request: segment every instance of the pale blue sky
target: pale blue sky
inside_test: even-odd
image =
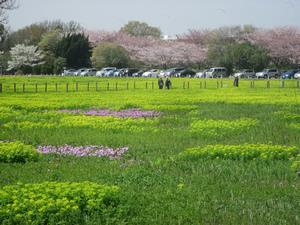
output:
[[[214,28],[224,26],[250,24],[260,27],[293,26],[300,27],[300,0],[19,0],[20,6],[17,10],[9,12],[9,24],[13,31],[35,22],[59,19],[66,22],[72,20],[77,21],[85,27],[89,29],[113,31],[118,29],[131,20],[139,20],[160,28],[164,34],[174,35],[183,33],[190,29]]]

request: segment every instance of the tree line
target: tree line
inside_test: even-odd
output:
[[[267,67],[276,67],[282,69],[299,67],[300,51],[300,29],[292,27],[284,27],[269,29],[261,29],[250,25],[242,26],[221,27],[217,29],[195,30],[190,30],[186,33],[166,41],[161,38],[162,33],[160,29],[138,21],[131,21],[126,24],[118,31],[113,32],[101,31],[92,31],[84,29],[80,24],[72,21],[67,23],[60,21],[45,21],[32,24],[16,31],[10,31],[2,22],[0,26],[0,63],[3,71],[10,73],[27,74],[59,74],[65,68],[75,68],[92,67],[99,68],[110,66],[117,67],[160,68],[164,69],[169,67],[182,66],[198,69],[202,69],[215,66],[224,66],[231,72],[236,69],[253,69],[257,71]]]

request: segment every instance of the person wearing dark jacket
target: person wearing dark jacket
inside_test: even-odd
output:
[[[161,77],[160,79],[159,77],[158,82],[159,89],[163,89],[164,83],[163,79]]]
[[[233,87],[234,85],[234,87],[238,87],[239,85],[239,78],[237,75],[234,79]]]
[[[167,78],[165,84],[167,89],[170,89],[171,85],[171,82],[169,78]]]

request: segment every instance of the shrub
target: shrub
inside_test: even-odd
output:
[[[191,132],[199,134],[203,136],[221,136],[225,134],[229,134],[233,132],[241,131],[247,129],[252,126],[254,126],[257,124],[257,120],[248,118],[242,118],[238,120],[228,121],[230,120],[214,120],[210,119],[204,120],[200,120],[194,121],[191,125],[191,129],[190,127]]]
[[[0,142],[0,162],[6,162],[10,163],[15,162],[19,162],[36,161],[38,158],[38,153],[36,149],[33,146],[24,144],[20,142]]]
[[[118,203],[118,199],[116,195],[119,190],[119,188],[115,186],[102,185],[90,182],[76,183],[43,182],[45,183],[31,184],[21,184],[5,186],[0,191],[0,222],[7,224],[63,224],[67,223],[74,224],[80,224],[84,223],[83,218],[96,212],[106,212],[110,209],[115,209]]]
[[[291,166],[292,170],[295,171],[299,171],[300,173],[300,154],[298,154],[298,156],[296,158],[293,162]]]
[[[204,147],[199,147],[186,149],[185,151],[179,154],[180,157],[187,158],[197,159],[198,158],[222,159],[243,160],[251,160],[255,159],[270,160],[288,160],[292,158],[296,157],[299,151],[296,147],[291,147],[278,145],[258,144],[246,144],[242,145],[208,145]]]

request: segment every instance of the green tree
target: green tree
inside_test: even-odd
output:
[[[43,64],[39,66],[39,70],[41,74],[53,74],[54,64],[56,57],[55,58],[54,54],[46,54],[44,60],[44,64]]]
[[[59,30],[53,30],[48,32],[42,36],[41,40],[38,45],[40,49],[47,53],[51,53],[55,54],[56,50],[57,52],[58,43],[61,41],[62,37]]]
[[[61,74],[61,73],[66,65],[67,65],[66,63],[66,59],[61,57],[59,57],[55,59],[53,67],[53,73],[57,75],[60,74]]]
[[[77,68],[86,67],[90,65],[91,48],[90,43],[87,37],[83,34],[69,34],[65,36],[64,36],[58,44],[57,43],[56,57],[61,57],[66,59],[66,66],[72,68]]]
[[[151,36],[156,38],[160,38],[161,34],[161,30],[159,28],[150,26],[146,23],[137,21],[131,21],[126,24],[126,25],[122,27],[120,31],[134,36]]]
[[[256,71],[261,70],[269,64],[269,59],[268,52],[264,49],[248,42],[240,43],[232,41],[228,41],[224,44],[216,44],[210,47],[208,51],[207,58],[208,61],[211,66],[222,66],[227,68],[230,74],[234,69],[253,69]]]
[[[91,59],[93,66],[97,68],[100,68],[108,66],[119,67],[125,67],[129,65],[130,61],[130,60],[129,56],[127,52],[123,47],[116,44],[110,43],[102,43],[93,49],[93,51]]]

